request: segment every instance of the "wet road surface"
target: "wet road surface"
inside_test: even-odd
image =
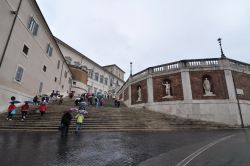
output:
[[[30,132],[22,133],[0,132],[0,166],[53,166],[57,165],[64,166],[132,166],[138,165],[143,166],[158,166],[162,165],[166,166],[179,165],[180,166],[185,164],[183,160],[194,153],[186,165],[195,166],[208,165],[206,166],[223,165],[238,165],[236,166],[250,165],[250,133],[246,130],[214,130],[209,131],[201,130],[186,130],[182,131],[168,131],[146,132],[84,132],[77,136],[71,134],[66,137],[61,138],[59,133]],[[210,147],[205,150],[204,147]]]

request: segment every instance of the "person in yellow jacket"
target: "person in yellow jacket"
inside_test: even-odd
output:
[[[75,115],[76,121],[76,128],[75,133],[78,134],[78,133],[81,128],[81,126],[83,122],[84,118],[83,114],[79,112],[80,113],[77,113],[76,117]]]

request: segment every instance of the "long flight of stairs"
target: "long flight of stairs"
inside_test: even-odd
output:
[[[214,123],[196,120],[185,119],[150,111],[142,109],[134,109],[128,108],[123,105],[119,108],[113,107],[113,100],[106,100],[104,106],[95,109],[95,106],[91,106],[87,107],[88,115],[84,120],[82,131],[147,131],[166,130],[189,129],[207,129],[226,128],[231,127],[223,124]],[[50,104],[48,109],[45,115],[41,117],[39,112],[36,111],[37,107],[32,106],[27,117],[24,121],[21,121],[20,111],[12,121],[7,121],[6,119],[7,113],[2,113],[0,116],[0,131],[58,131],[58,127],[60,124],[61,117],[64,111],[74,106],[74,102],[70,99],[66,99],[62,105],[54,104]],[[70,131],[74,131],[75,125],[75,119],[73,119],[70,127]]]

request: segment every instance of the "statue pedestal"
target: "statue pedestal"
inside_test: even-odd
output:
[[[169,95],[167,96],[161,97],[164,99],[168,98],[172,98],[174,97]]]
[[[141,102],[143,100],[139,99],[135,102]]]
[[[217,96],[211,92],[208,93],[203,95],[204,96]]]

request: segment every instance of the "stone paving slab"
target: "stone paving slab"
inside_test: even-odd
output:
[[[0,156],[1,166],[18,166],[22,165],[29,166],[82,166],[135,166],[141,164],[142,166],[152,159],[156,159],[163,154],[164,156],[160,162],[171,166],[171,163],[177,163],[192,151],[215,140],[228,135],[243,132],[240,130],[184,130],[182,131],[146,131],[114,132],[84,132],[79,135],[70,134],[66,137],[61,138],[59,133],[49,132],[0,132]],[[173,152],[179,152],[179,154]],[[166,157],[171,155],[172,157]],[[177,155],[173,156],[171,154]]]

